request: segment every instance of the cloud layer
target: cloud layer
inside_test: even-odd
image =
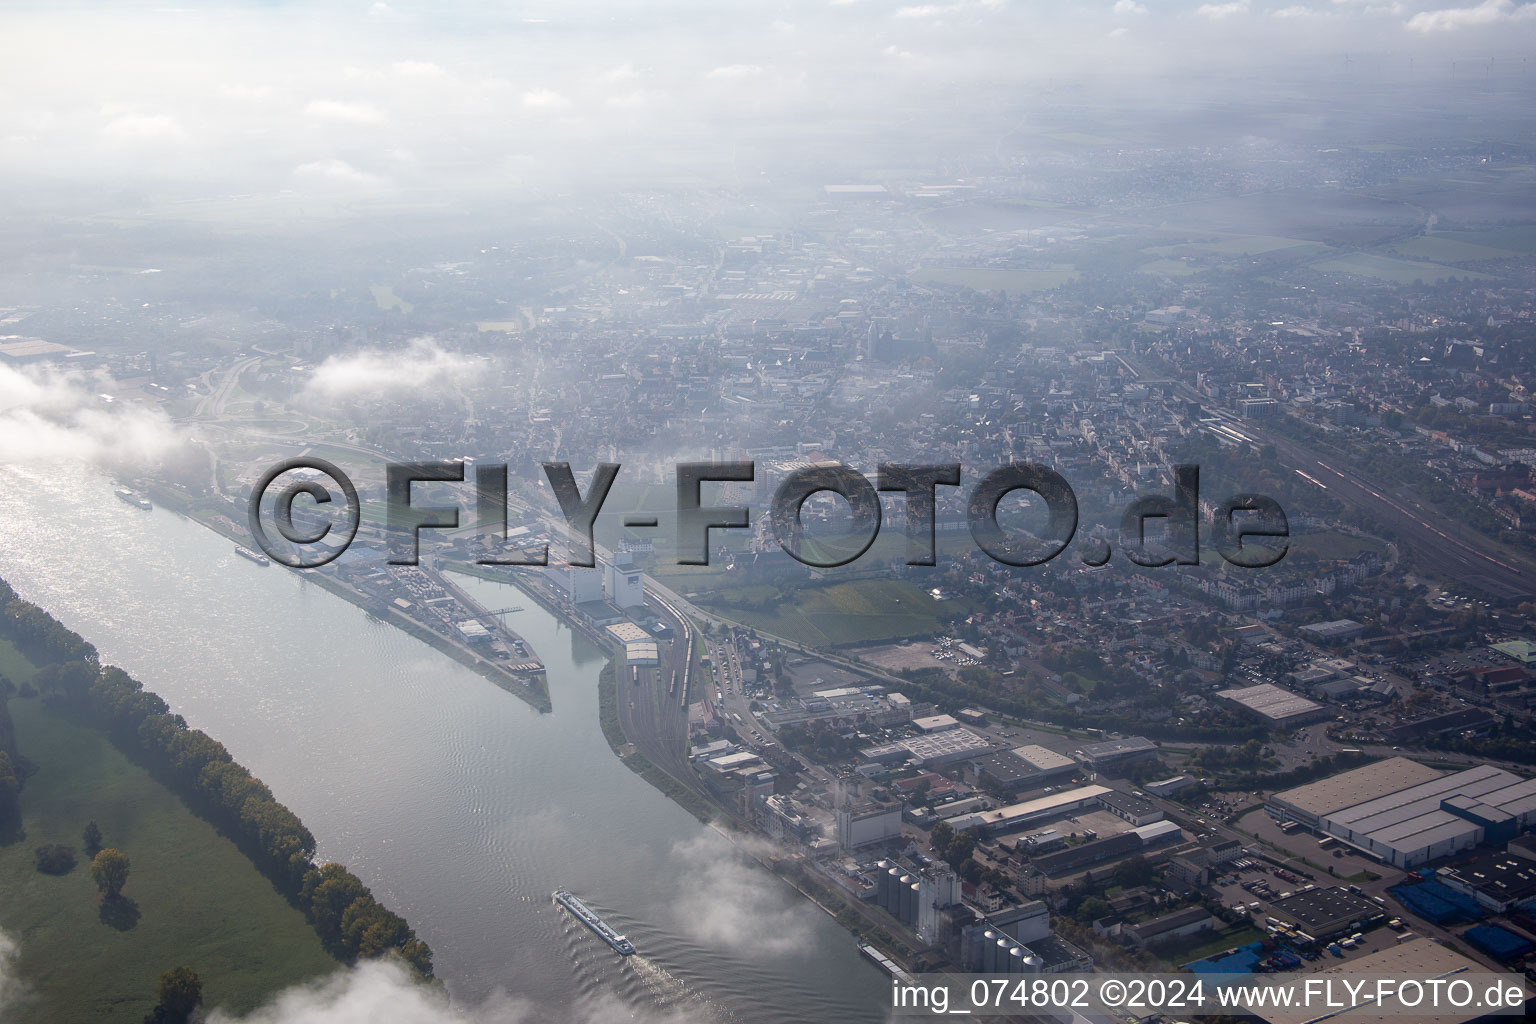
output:
[[[186,438],[160,409],[107,400],[101,393],[110,382],[104,377],[49,369],[21,369],[0,364],[0,464],[78,460],[110,467],[150,468],[185,450]]]
[[[787,901],[784,888],[771,875],[742,861],[734,850],[722,854],[719,838],[706,833],[674,846],[672,860],[680,866],[678,877],[686,880],[674,903],[677,926],[702,945],[749,957],[775,957],[804,951],[813,945],[814,933],[809,908],[801,901]]]
[[[22,995],[22,989],[15,973],[15,962],[19,952],[18,943],[4,932],[0,932],[0,1019],[5,1019],[6,1012],[20,1003]]]
[[[31,4],[0,11],[0,31],[12,45],[0,74],[0,177],[88,179],[246,191],[358,191],[505,192],[518,186],[565,187],[586,179],[656,172],[706,174],[747,139],[782,151],[810,127],[902,131],[917,141],[954,122],[956,113],[1089,81],[1129,96],[1224,74],[1257,89],[1266,75],[1310,80],[1339,66],[1342,55],[1373,54],[1424,77],[1458,59],[1527,55],[1536,43],[1536,4],[1528,0],[1112,0],[1071,6],[1035,0],[945,0],[888,3],[793,0],[764,9],[677,0],[618,7],[592,0],[495,7],[464,2],[274,5],[219,2],[175,9],[86,3],[87,19]]]
[[[388,399],[410,395],[424,398],[431,397],[431,389],[449,387],[468,381],[483,364],[480,360],[444,350],[431,338],[417,338],[403,350],[370,349],[328,358],[316,370],[304,390],[304,396],[310,400],[327,401],[359,399]]]
[[[339,972],[319,981],[286,990],[261,1009],[240,1017],[216,1010],[207,1017],[207,1024],[446,1024],[699,1024],[679,1014],[653,1011],[625,1004],[612,997],[574,996],[571,1005],[557,1008],[539,1006],[513,997],[499,996],[471,1009],[454,1005],[439,987],[414,983],[399,966],[373,960]]]

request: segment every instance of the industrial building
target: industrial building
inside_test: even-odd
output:
[[[810,722],[842,719],[851,721],[862,718],[875,727],[889,727],[911,719],[911,702],[899,693],[881,693],[879,687],[836,687],[816,691],[808,697],[782,699],[761,717],[775,731],[785,727]]]
[[[971,763],[972,774],[978,784],[991,792],[1008,798],[1028,790],[1040,788],[1071,777],[1078,769],[1077,763],[1071,758],[1042,746],[1031,744],[979,758]]]
[[[1282,820],[1298,820],[1404,870],[1467,850],[1485,842],[1505,842],[1536,821],[1536,780],[1523,779],[1504,770],[1485,765],[1451,773],[1441,773],[1404,758],[1394,758],[1272,796],[1266,805],[1272,815]]]
[[[875,867],[876,889],[875,902],[903,923],[912,927],[921,943],[931,945],[954,933],[951,926],[962,917],[969,917],[969,912],[960,907],[961,888],[958,876],[945,864],[928,865],[922,869],[909,868],[894,860],[880,860]]]
[[[1085,745],[1076,752],[1079,760],[1093,770],[1111,772],[1136,764],[1153,760],[1157,757],[1158,747],[1150,740],[1140,735]]]
[[[1486,972],[1485,966],[1443,945],[1425,938],[1416,938],[1345,962],[1332,964],[1317,971],[1311,976],[1325,980],[1346,976],[1358,977],[1445,978],[1459,974]],[[1373,1007],[1365,1002],[1375,994],[1362,991],[1360,1004],[1347,1009],[1341,1007],[1333,1013],[1334,1019],[1346,1019],[1353,1024],[1402,1024],[1410,1020],[1415,1024],[1464,1024],[1482,1018],[1489,1011],[1484,1007],[1474,1006],[1464,1009],[1423,1007],[1406,1016],[1399,1007]],[[1318,1006],[1304,1004],[1291,1007],[1252,1007],[1249,1014],[1269,1024],[1309,1024],[1319,1017]],[[1520,1019],[1517,1011],[1511,1019]]]
[[[625,646],[625,659],[628,664],[640,666],[650,665],[651,666],[658,665],[660,661],[659,646],[653,641],[628,642]]]
[[[1173,941],[1199,932],[1213,930],[1216,920],[1204,907],[1188,907],[1151,920],[1124,928],[1123,934],[1134,946],[1144,947]]]
[[[644,605],[644,592],[641,572],[635,565],[633,553],[626,551],[622,551],[615,555],[612,561],[604,566],[606,587],[609,600],[618,608],[623,609]]]
[[[566,572],[566,588],[570,601],[576,605],[588,604],[602,601],[604,596],[604,579],[602,570],[596,567],[571,566]]]
[[[1441,868],[1436,874],[1436,880],[1453,890],[1476,899],[1480,905],[1495,913],[1505,914],[1515,910],[1536,910],[1536,861],[1508,852],[1486,852],[1458,865]]]
[[[838,841],[843,850],[850,850],[900,837],[901,832],[901,807],[899,803],[884,804],[870,804],[859,807],[840,807],[834,812]]]
[[[1195,785],[1195,780],[1187,775],[1178,775],[1166,779],[1145,783],[1143,788],[1149,792],[1162,797],[1170,797]]]
[[[1034,859],[1033,866],[1048,877],[1059,877],[1077,873],[1108,862],[1125,858],[1140,853],[1143,848],[1142,837],[1131,831],[1091,841],[1043,855]]]
[[[987,922],[991,927],[1022,943],[1027,943],[1050,936],[1050,918],[1048,906],[1040,900],[1031,900],[1015,908],[988,915]]]
[[[75,350],[60,344],[36,338],[28,338],[12,335],[0,336],[0,363],[16,365],[57,360],[75,354]]]
[[[1048,821],[1099,804],[1100,797],[1111,791],[1107,787],[1092,785],[1064,791],[1005,807],[962,815],[948,820],[948,824],[956,831],[978,831],[989,834],[998,834],[1025,827],[1034,823]]]
[[[1351,638],[1363,632],[1365,628],[1363,624],[1351,619],[1339,619],[1302,626],[1299,631],[1306,634],[1311,638],[1320,641],[1338,641]]]
[[[966,970],[991,975],[1020,975],[1041,973],[1045,962],[1025,945],[996,929],[978,924],[961,929],[961,966]]]
[[[1174,821],[1160,820],[1148,824],[1139,826],[1131,830],[1131,834],[1137,835],[1141,840],[1143,851],[1178,841],[1184,833]]]
[[[1172,852],[1167,863],[1166,876],[1170,882],[1193,888],[1206,885],[1214,873],[1241,855],[1243,846],[1239,840],[1216,840]]]
[[[1319,703],[1269,683],[1218,691],[1216,696],[1231,702],[1251,716],[1274,728],[1291,729],[1329,717],[1329,710]]]
[[[1374,763],[1289,790],[1277,793],[1270,797],[1267,805],[1272,815],[1282,820],[1294,820],[1315,829],[1325,814],[1411,786],[1437,778],[1440,772],[1403,757],[1396,757]]]
[[[865,759],[882,763],[911,759],[922,765],[940,765],[970,758],[992,749],[989,740],[966,728],[957,726],[940,731],[906,738],[865,749],[861,754]]]
[[[1100,803],[1104,809],[1135,826],[1142,826],[1161,821],[1165,816],[1163,811],[1155,804],[1143,798],[1112,790],[1100,797]]]
[[[1270,902],[1269,909],[1276,916],[1292,922],[1304,933],[1325,942],[1341,934],[1348,934],[1366,928],[1371,922],[1386,918],[1382,906],[1341,886],[1306,890]]]

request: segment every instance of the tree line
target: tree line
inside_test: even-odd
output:
[[[426,978],[432,975],[432,952],[402,917],[377,902],[367,887],[341,864],[315,862],[315,839],[296,814],[274,798],[269,788],[232,757],[224,745],[170,712],[167,702],[117,667],[98,667],[94,648],[34,605],[16,599],[11,588],[0,579],[0,634],[10,638],[31,657],[21,638],[49,661],[39,672],[39,689],[88,712],[121,743],[137,750],[158,767],[196,810],[231,836],[239,837],[256,863],[303,910],[328,948],[344,961],[391,956]]]
[[[85,662],[94,665],[99,658],[96,649],[36,605],[20,600],[13,588],[0,578],[0,608],[4,609],[0,621],[0,634],[11,640],[31,662],[39,666],[67,662]]]

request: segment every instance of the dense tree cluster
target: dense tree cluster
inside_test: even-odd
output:
[[[356,876],[339,864],[328,863],[306,872],[301,888],[301,899],[322,938],[338,947],[348,958],[398,957],[425,977],[432,972],[431,949],[417,937],[403,918],[379,904]]]
[[[345,958],[392,956],[403,960],[423,976],[432,974],[432,952],[401,917],[379,904],[364,884],[340,864],[314,864],[315,838],[298,817],[275,798],[268,787],[234,760],[224,745],[189,725],[158,696],[117,667],[97,668],[95,649],[32,605],[16,600],[13,591],[0,579],[0,634],[22,645],[16,615],[26,618],[28,643],[46,643],[51,652],[74,655],[69,658],[52,657],[37,675],[39,686],[88,710],[121,742],[140,749],[201,814],[241,841],[259,865],[284,892],[294,896],[331,949]],[[0,818],[15,801],[15,778],[6,755],[0,750]],[[121,854],[109,849],[94,855],[114,863]],[[51,626],[38,626],[30,609],[43,616]],[[90,848],[92,835],[83,837]]]
[[[899,673],[906,681],[902,691],[915,700],[930,702],[950,713],[978,702],[1016,719],[1038,721],[1073,729],[1099,728],[1109,732],[1144,735],[1156,739],[1191,742],[1228,743],[1265,738],[1267,731],[1262,725],[1236,720],[1205,724],[1149,721],[1131,714],[1089,713],[1073,708],[1052,707],[1017,697],[992,693],[964,678],[952,679],[940,668],[902,669]]]
[[[0,617],[0,635],[10,639],[34,664],[41,665],[77,661],[95,664],[99,658],[95,648],[36,605],[20,600],[8,583],[0,579],[0,607],[5,611]]]
[[[76,866],[77,860],[74,849],[66,845],[56,844],[46,844],[36,848],[34,852],[37,870],[46,874],[59,875],[66,874]]]
[[[20,785],[10,757],[4,750],[0,750],[0,824],[8,824],[20,814],[19,800]]]
[[[114,732],[132,741],[168,769],[184,790],[195,796],[208,817],[248,842],[259,855],[262,868],[286,891],[297,896],[323,939],[346,958],[398,955],[424,975],[431,975],[431,952],[402,918],[378,904],[359,880],[339,864],[314,865],[315,838],[292,811],[275,799],[268,787],[235,761],[224,746],[201,731],[189,728],[181,716],[170,713],[165,702],[115,666],[102,670],[89,688],[89,704]]]
[[[145,1024],[181,1024],[191,1019],[194,1012],[203,1000],[203,984],[196,972],[184,965],[163,972],[160,976],[157,989],[158,1002],[153,1012],[144,1018]]]
[[[91,866],[91,873],[94,881],[106,901],[111,902],[120,899],[129,876],[131,865],[129,858],[120,851],[112,848],[107,848],[100,851],[93,859]]]

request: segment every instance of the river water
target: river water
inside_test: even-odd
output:
[[[564,1020],[573,1007],[606,1006],[603,1019],[645,1020],[657,1014],[704,1022],[850,1022],[883,1020],[889,983],[856,953],[852,938],[823,913],[622,766],[606,746],[598,723],[596,678],[604,662],[599,650],[511,586],[467,579],[464,585],[488,607],[522,606],[507,619],[546,664],[554,713],[543,715],[458,663],[280,567],[261,567],[237,556],[228,540],[165,510],[143,512],[115,499],[110,481],[90,471],[0,467],[0,576],[99,648],[104,662],[122,666],[266,781],[317,835],[320,857],[344,862],[432,944],[440,976],[457,1002],[472,1007],[507,995],[533,1003],[536,1019]],[[558,886],[578,892],[635,942],[640,954],[621,959],[549,899]]]

